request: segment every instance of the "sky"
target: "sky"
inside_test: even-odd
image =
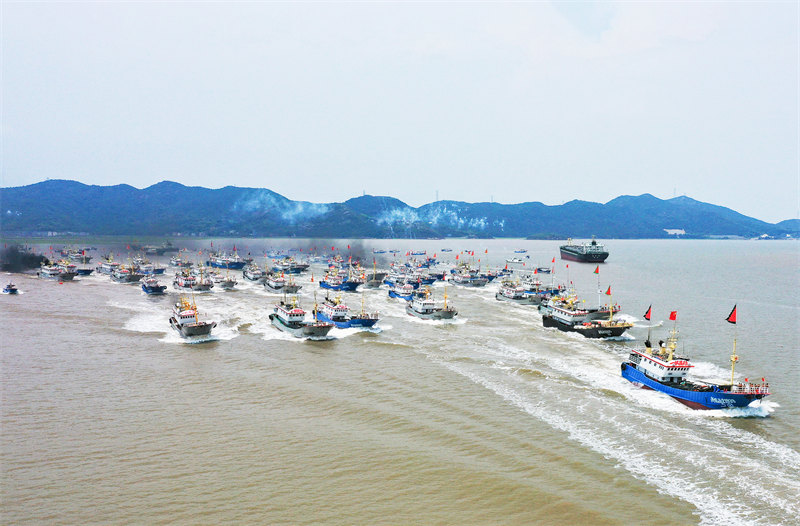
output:
[[[48,179],[71,179],[98,186],[124,183],[142,188],[163,180],[215,188],[229,185],[268,188],[297,201],[338,202],[363,194],[390,195],[416,206],[440,199],[513,203],[533,201],[554,205],[575,199],[604,202],[620,195],[689,196],[771,222],[800,217],[800,123],[798,58],[800,14],[797,2],[349,2],[19,2],[1,1],[2,46],[1,187],[20,186]]]

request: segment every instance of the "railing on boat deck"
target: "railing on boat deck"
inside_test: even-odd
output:
[[[758,383],[739,383],[732,386],[730,392],[734,394],[769,394],[769,386],[768,382]]]

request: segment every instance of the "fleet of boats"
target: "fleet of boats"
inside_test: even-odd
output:
[[[278,329],[298,338],[325,340],[332,329],[370,329],[380,321],[380,313],[367,311],[362,297],[360,311],[353,311],[340,295],[328,295],[308,313],[300,307],[296,297],[285,299],[302,289],[294,277],[309,270],[311,262],[323,263],[328,267],[318,286],[332,292],[355,292],[362,285],[368,288],[386,287],[389,297],[405,301],[406,314],[425,320],[453,320],[459,312],[448,303],[447,282],[467,288],[485,287],[499,276],[495,300],[538,307],[543,327],[576,333],[588,338],[619,338],[635,326],[627,316],[619,316],[622,307],[611,300],[611,286],[606,292],[609,301],[603,302],[599,291],[597,305],[590,305],[576,293],[572,285],[543,284],[536,274],[550,274],[553,267],[536,267],[527,273],[516,270],[483,268],[463,258],[450,268],[433,270],[439,263],[425,251],[407,251],[405,262],[395,260],[388,271],[378,270],[375,258],[370,273],[357,261],[337,255],[326,258],[313,256],[302,262],[291,255],[272,253],[273,262],[263,269],[249,258],[242,258],[235,251],[211,253],[204,264],[196,265],[183,251],[170,258],[170,266],[176,269],[172,286],[183,293],[173,306],[169,324],[184,338],[208,336],[217,323],[199,320],[194,293],[210,291],[216,286],[224,290],[235,290],[238,282],[230,270],[240,270],[244,280],[262,284],[267,292],[283,295],[283,300],[275,304],[268,320]],[[770,394],[768,382],[735,381],[734,370],[738,358],[735,346],[731,359],[731,378],[729,383],[710,383],[690,379],[691,360],[677,349],[677,322],[666,341],[652,346],[649,333],[643,349],[633,348],[621,367],[621,376],[636,385],[663,393],[694,409],[722,409],[746,406]],[[168,287],[157,280],[167,270],[140,255],[123,264],[109,254],[100,260],[95,270],[119,283],[138,283],[146,295],[165,295]],[[81,274],[73,261],[77,258],[85,265],[92,258],[83,250],[63,250],[64,259],[41,267],[36,274],[43,279],[68,281]],[[562,260],[599,263],[609,257],[605,247],[593,238],[590,242],[575,245],[571,240],[560,248]],[[431,287],[437,280],[445,283],[442,303],[435,300]],[[18,289],[10,281],[3,290],[3,294],[18,294]],[[373,250],[373,254],[390,254],[397,259],[398,250]],[[726,321],[736,324],[736,307]],[[519,257],[511,257],[506,263],[525,263]],[[514,254],[525,254],[527,249],[516,249]],[[644,318],[650,320],[650,309]],[[669,319],[676,320],[674,311]],[[191,301],[184,293],[191,293]]]

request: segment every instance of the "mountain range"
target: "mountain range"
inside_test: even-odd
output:
[[[238,237],[338,237],[361,238],[518,237],[560,239],[568,237],[585,238],[594,235],[603,238],[664,238],[677,235],[695,238],[722,236],[758,237],[763,235],[779,237],[800,235],[800,220],[793,219],[773,224],[745,216],[728,208],[698,201],[684,196],[663,200],[648,194],[618,197],[604,204],[577,200],[553,206],[537,202],[513,204],[438,201],[415,208],[393,197],[364,195],[339,203],[314,203],[291,200],[269,189],[227,186],[219,189],[191,187],[166,180],[141,190],[128,185],[99,186],[64,180],[48,180],[27,186],[2,188],[1,192],[2,220],[0,230],[5,236],[32,235],[42,232],[80,232],[96,235],[192,235]]]

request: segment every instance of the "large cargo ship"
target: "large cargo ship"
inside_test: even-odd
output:
[[[565,245],[560,246],[561,259],[581,262],[600,263],[605,261],[609,255],[602,244],[598,244],[594,236],[591,241],[586,243],[578,244],[573,243],[571,237]]]

